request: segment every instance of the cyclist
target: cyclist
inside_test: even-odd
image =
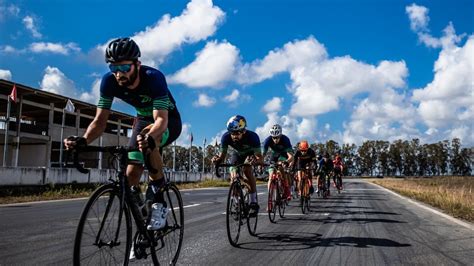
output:
[[[231,164],[241,164],[246,161],[252,164],[263,164],[263,157],[261,153],[261,149],[259,136],[254,132],[246,129],[247,122],[243,116],[237,115],[230,118],[227,123],[227,132],[222,135],[221,142],[221,147],[220,154],[213,157],[212,162],[218,165],[226,158],[228,147],[231,147],[236,151],[231,154],[230,161]],[[252,167],[248,166],[244,166],[243,169],[244,174],[247,179],[250,186],[250,196],[251,200],[250,207],[254,216],[259,212],[259,207],[257,199],[256,182],[255,175],[254,177]],[[237,175],[237,170],[234,166],[230,168],[231,180],[233,180]]]
[[[113,99],[118,98],[133,106],[137,111],[137,116],[134,121],[132,134],[128,144],[131,148],[135,147],[151,156],[150,161],[152,167],[159,171],[155,174],[149,174],[149,182],[145,200],[152,203],[151,219],[147,227],[148,230],[158,230],[165,226],[168,209],[164,205],[165,203],[161,189],[165,182],[163,170],[163,164],[160,149],[171,143],[179,137],[182,127],[181,119],[174,98],[169,90],[163,73],[158,70],[148,66],[142,65],[138,58],[142,55],[138,46],[131,38],[118,38],[111,41],[108,45],[105,52],[105,60],[109,65],[110,71],[103,76],[100,87],[100,96],[94,120],[90,124],[82,137],[72,136],[64,140],[65,149],[71,149],[78,145],[87,145],[102,135],[106,127]],[[136,201],[140,201],[139,181],[143,171],[143,156],[141,152],[129,152],[130,163],[127,168],[126,173],[129,183],[132,187],[132,196]]]
[[[292,166],[294,171],[296,167],[297,169],[298,185],[298,189],[300,196],[301,194],[303,170],[303,169],[307,168],[311,168],[311,166],[316,166],[317,164],[316,158],[316,154],[313,149],[310,148],[308,143],[305,139],[298,143],[298,151],[295,153]],[[310,190],[311,195],[314,191],[312,184],[312,174],[309,170],[309,175],[308,180],[309,178],[311,185]]]
[[[276,123],[272,127],[269,132],[270,136],[265,139],[263,147],[263,156],[264,158],[270,147],[273,152],[271,156],[271,162],[275,163],[282,162],[288,165],[292,161],[293,157],[293,151],[291,143],[289,138],[282,134],[282,127]],[[285,191],[286,196],[288,200],[291,200],[291,193],[289,185],[290,183],[290,176],[285,173],[284,168],[279,166],[281,172]],[[271,180],[269,178],[268,183],[268,189],[270,186]],[[268,174],[272,175],[272,171]]]
[[[319,182],[319,178],[324,178],[322,179],[326,181],[326,187],[328,191],[328,194],[330,194],[330,176],[333,170],[333,163],[331,159],[330,158],[329,153],[326,152],[323,157],[323,158],[320,159],[319,164],[317,171],[320,174],[318,178],[318,184]]]
[[[334,185],[335,188],[337,186],[336,179],[336,178],[340,178],[341,182],[341,186],[340,189],[342,189],[342,177],[344,166],[342,160],[342,159],[339,154],[340,153],[337,153],[334,160],[333,159],[334,173],[333,179]]]

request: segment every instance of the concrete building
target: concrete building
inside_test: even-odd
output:
[[[10,101],[10,117],[7,116],[8,97],[12,90],[14,83],[0,79],[0,166],[15,167],[59,167],[62,139],[70,135],[82,135],[95,115],[97,105],[84,102],[15,83],[17,92],[17,102]],[[126,145],[131,131],[134,116],[112,110],[104,135],[90,145]],[[107,159],[98,154],[90,154],[85,160],[85,166],[91,168],[99,168],[108,167]],[[74,103],[75,109],[74,113],[63,112],[69,98]],[[5,136],[7,125],[8,120],[8,134],[6,139]]]

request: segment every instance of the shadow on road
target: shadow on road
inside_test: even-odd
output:
[[[380,223],[408,223],[403,221],[388,219],[376,218],[331,218],[333,217],[318,218],[308,217],[310,216],[292,217],[288,216],[278,221],[279,224],[288,224],[290,225],[295,223],[302,224],[311,224],[317,222],[324,224],[343,223],[355,223],[359,224]]]
[[[311,233],[295,232],[290,234],[286,232],[273,232],[269,233],[257,233],[258,242],[254,242],[240,243],[239,248],[251,250],[273,251],[278,250],[298,250],[309,249],[319,247],[345,246],[359,248],[382,247],[408,247],[412,245],[408,244],[404,244],[389,239],[381,238],[357,237],[347,237],[321,238],[321,234]]]

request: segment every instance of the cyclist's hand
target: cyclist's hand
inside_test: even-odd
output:
[[[66,148],[66,150],[71,150],[77,147],[83,147],[87,146],[87,141],[84,137],[74,136],[72,135],[63,140],[64,145]]]
[[[248,156],[246,160],[249,164],[255,165],[257,161],[255,156],[253,155],[249,156]]]
[[[152,136],[151,136],[147,134],[144,135],[141,134],[137,135],[137,142],[139,150],[142,152],[146,150],[148,147],[151,151],[152,150],[156,147],[155,141]]]
[[[219,164],[221,160],[220,161],[220,156],[218,155],[214,155],[216,156],[212,157],[211,162],[212,160],[212,163],[217,165],[218,164]]]

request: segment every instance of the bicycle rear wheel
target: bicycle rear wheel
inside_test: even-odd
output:
[[[277,206],[277,193],[278,193],[275,182],[271,181],[270,186],[268,197],[268,213],[269,219],[273,224],[275,221],[276,212]]]
[[[168,210],[167,221],[164,228],[153,232],[153,236],[157,243],[156,247],[151,246],[152,252],[153,263],[158,264],[159,261],[166,264],[175,265],[178,259],[182,244],[184,231],[184,215],[183,202],[178,188],[173,184],[169,184],[164,190],[163,194]]]
[[[227,203],[226,216],[226,226],[228,239],[231,245],[236,247],[238,242],[239,237],[242,224],[243,202],[243,195],[242,191],[241,186],[238,182],[233,182],[230,187],[228,195]]]
[[[121,209],[121,196],[116,186],[112,184],[108,184],[100,187],[91,195],[82,212],[76,232],[74,243],[73,260],[74,265],[79,265],[83,264],[92,265],[117,264],[128,265],[132,239],[132,229],[130,212],[126,203]]]

